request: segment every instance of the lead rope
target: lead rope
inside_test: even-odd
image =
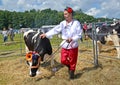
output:
[[[59,46],[55,52],[54,50],[54,53],[50,56],[52,57],[48,57],[43,63],[44,65],[48,64],[46,63],[49,62],[52,58],[54,62],[55,55],[60,48],[66,43],[66,40],[62,43],[63,44]],[[57,68],[55,66],[54,64],[52,67],[51,65],[53,74],[54,76],[54,74],[57,70]],[[68,48],[69,44],[69,42],[67,46],[66,48]],[[52,61],[51,60],[51,62],[52,62]]]
[[[54,59],[54,56],[57,52],[66,42],[65,40],[64,43],[57,48],[57,50],[55,50],[53,54],[52,53],[51,57],[48,57],[43,63],[44,65],[47,61],[48,63],[51,59],[52,56]],[[67,47],[67,49],[69,45],[68,43]]]

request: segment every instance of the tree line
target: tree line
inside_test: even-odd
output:
[[[39,28],[43,25],[54,25],[59,24],[63,19],[64,21],[63,11],[60,11],[52,10],[49,8],[50,9],[39,10],[31,9],[33,10],[23,12],[19,12],[13,11],[13,12],[6,10],[2,11],[4,10],[0,10],[0,30],[2,30],[4,26],[5,27],[8,29],[10,27],[11,27],[15,29],[19,29],[23,27],[26,28],[30,27],[31,28]],[[112,19],[106,18],[95,18],[92,16],[86,14],[82,12],[81,8],[80,10],[75,11],[74,14],[74,18],[78,20],[82,23],[87,22],[87,23],[96,22],[99,20],[103,22],[106,20],[109,21]]]

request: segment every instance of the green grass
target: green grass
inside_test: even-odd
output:
[[[22,55],[22,51],[24,54],[25,48],[23,39],[23,35],[21,34],[16,34],[14,38],[14,41],[10,41],[10,39],[8,36],[8,41],[4,43],[3,41],[3,37],[4,36],[0,35],[0,61],[5,60],[3,59],[7,60],[5,59],[10,59],[10,56],[12,60],[13,59],[17,57]]]
[[[3,37],[4,36],[0,35],[0,61],[5,59],[9,59],[11,56],[13,58],[19,56],[25,55],[25,44],[23,38],[23,34],[16,34],[14,38],[14,41],[10,41],[10,39],[8,36],[8,41],[4,43],[3,41]],[[52,47],[52,48],[56,48],[61,44],[59,43],[63,40],[62,39],[57,37],[57,35],[55,35],[55,37],[54,35],[52,39],[50,39],[50,40]],[[3,56],[10,55],[8,54],[12,54],[9,56],[9,58]],[[17,53],[17,55],[13,55],[12,53]]]
[[[20,48],[20,46],[23,46],[24,45],[23,41],[24,43],[22,35],[18,34],[16,34],[14,38],[14,41],[10,41],[10,38],[8,36],[8,41],[4,43],[3,40],[3,38],[1,34],[0,36],[0,51],[13,50]]]

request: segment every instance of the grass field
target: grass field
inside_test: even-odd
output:
[[[23,34],[16,34],[14,38],[14,41],[10,41],[10,39],[8,36],[8,41],[4,43],[3,41],[3,37],[4,36],[0,35],[0,57],[2,57],[9,56],[10,55],[11,57],[10,53],[11,54],[14,56],[15,55],[20,56],[25,54],[25,46],[23,38]],[[60,37],[59,39],[55,36],[54,35],[53,39],[50,39],[52,46],[56,48],[58,47],[61,41]],[[8,54],[10,54],[8,55],[6,54]]]
[[[25,57],[25,53],[23,39],[21,41],[20,36],[21,35],[16,35],[15,37],[15,41],[8,45],[4,45],[1,38],[0,43],[0,56],[3,56],[1,57],[0,58],[0,85],[120,85],[120,61],[119,59],[115,59],[104,57],[103,56],[109,56],[113,57],[114,58],[116,55],[116,50],[106,46],[104,46],[101,55],[104,55],[99,57],[99,67],[95,68],[93,62],[94,64],[92,48],[92,44],[91,41],[85,41],[82,43],[80,43],[79,49],[79,53],[77,65],[75,73],[75,79],[73,80],[69,80],[68,77],[67,67],[61,65],[60,60],[60,51],[57,52],[54,58],[55,60],[55,66],[58,70],[56,72],[52,72],[51,69],[52,69],[49,64],[44,67],[40,67],[41,74],[34,77],[33,78],[29,77],[29,68],[26,63]],[[56,50],[59,45],[61,41],[61,39],[58,39],[55,35],[52,40],[51,38],[51,42],[53,47],[53,52]],[[20,47],[22,46],[22,53],[20,49]],[[20,54],[12,55],[15,53],[19,53]],[[8,57],[4,57],[7,55],[9,55]],[[9,52],[9,50],[13,50],[11,51]],[[8,52],[8,53],[4,53],[4,52]],[[10,42],[12,41],[7,41]],[[22,44],[21,43],[22,41]]]

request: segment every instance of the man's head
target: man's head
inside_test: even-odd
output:
[[[72,19],[73,13],[73,9],[70,7],[66,7],[64,10],[64,16],[65,20],[69,21],[70,20]]]

